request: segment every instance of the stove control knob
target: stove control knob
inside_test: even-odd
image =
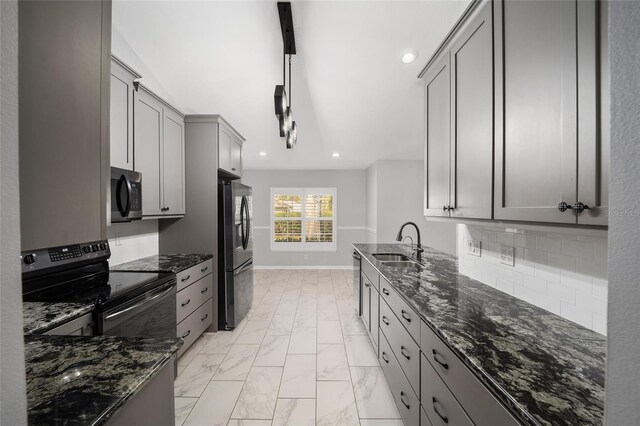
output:
[[[105,243],[101,243],[100,245],[100,249],[102,250],[106,250],[107,249],[107,245]]]
[[[90,250],[90,246],[85,246],[83,249],[84,252],[86,253],[90,253],[91,249]]]
[[[98,251],[98,249],[99,249],[97,244],[93,244],[95,245],[92,245],[92,251]]]
[[[25,255],[23,259],[25,264],[29,265],[34,263],[36,260],[36,254],[35,253],[31,254]]]

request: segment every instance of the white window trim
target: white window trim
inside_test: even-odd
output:
[[[270,193],[270,251],[281,252],[337,252],[337,188],[333,187],[320,188],[316,187],[272,187]],[[303,242],[299,243],[292,242],[278,243],[274,241],[275,237],[274,194],[298,195],[302,195],[302,238]],[[306,229],[305,204],[306,195],[326,195],[326,193],[333,196],[333,228],[332,243],[308,243],[304,241],[306,237]]]

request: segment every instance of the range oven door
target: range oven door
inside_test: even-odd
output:
[[[110,194],[111,216],[111,222],[125,222],[142,219],[142,178],[141,173],[119,168],[111,167],[111,184]]]
[[[163,285],[124,303],[114,307],[99,314],[98,329],[98,334],[127,337],[132,336],[155,337],[176,337],[176,280],[171,280]]]

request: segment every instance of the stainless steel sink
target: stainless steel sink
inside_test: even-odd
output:
[[[409,262],[413,261],[407,256],[403,254],[393,253],[374,253],[373,256],[375,258],[379,261],[387,263],[394,262],[403,262],[401,263]]]

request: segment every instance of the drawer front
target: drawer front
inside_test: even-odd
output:
[[[377,291],[372,287],[370,294],[370,337],[373,344],[374,348],[377,352],[379,345],[379,318],[380,306],[379,295]]]
[[[203,277],[213,272],[213,258],[203,262],[185,270],[176,274],[177,282],[177,290],[179,291],[189,286]]]
[[[420,395],[420,350],[405,328],[401,325],[399,320],[384,301],[380,301],[380,328],[384,334],[399,364],[406,375],[416,395]]]
[[[416,342],[420,342],[420,319],[413,309],[409,307],[407,303],[402,299],[387,281],[383,278],[380,279],[380,292],[381,300],[385,300],[389,306],[399,319],[402,324]]]
[[[182,355],[211,324],[213,315],[213,306],[212,299],[209,298],[197,309],[177,325],[177,337],[182,337],[184,340],[184,344],[178,353],[178,356]]]
[[[213,274],[210,274],[189,286],[183,289],[177,293],[176,302],[177,322],[180,322],[199,307],[208,299],[212,298],[213,280]]]
[[[361,269],[369,279],[369,280],[375,287],[378,292],[379,288],[380,275],[376,269],[373,266],[366,258],[362,257]]]
[[[423,358],[423,367],[421,372],[422,402],[425,413],[434,426],[445,426],[449,424],[463,426],[473,426],[473,424],[457,401],[433,368],[430,365],[426,358]]]
[[[433,426],[430,421],[425,411],[423,406],[421,406],[420,415],[420,426]]]
[[[380,333],[380,362],[382,369],[399,412],[404,422],[405,426],[419,426],[420,404],[419,400],[405,376],[397,360],[394,355],[390,345],[383,333]]]
[[[371,300],[370,298],[372,285],[370,281],[364,274],[361,274],[362,282],[362,311],[361,318],[364,324],[366,330],[370,333]]]
[[[421,327],[421,348],[424,354],[422,370],[427,370],[427,366],[432,366],[442,380],[455,396],[474,423],[479,426],[489,426],[496,425],[507,426],[519,424],[506,408],[493,395],[473,374],[451,350],[431,329],[426,323],[422,322]],[[428,409],[427,395],[423,393],[423,404]],[[422,389],[424,393],[424,380]]]

